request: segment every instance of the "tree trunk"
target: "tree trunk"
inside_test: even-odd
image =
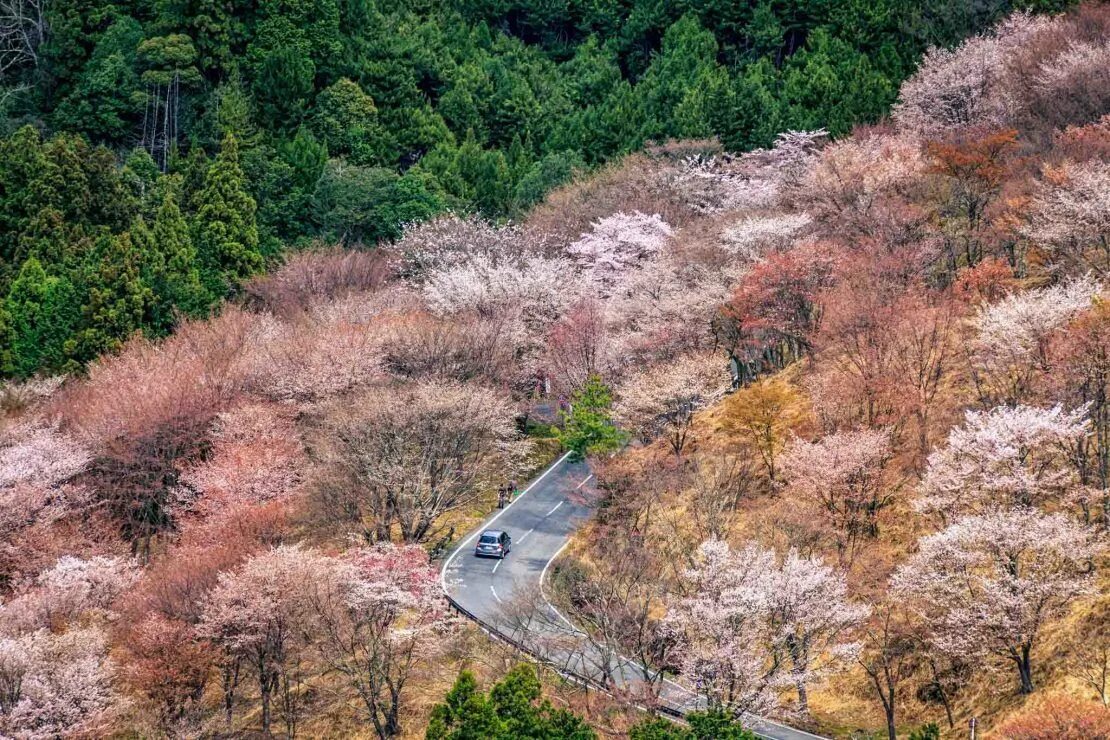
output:
[[[1021,649],[1020,656],[1016,660],[1018,667],[1022,694],[1029,694],[1033,692],[1034,687],[1031,675],[1031,663],[1030,656],[1031,646],[1028,644],[1024,644]]]

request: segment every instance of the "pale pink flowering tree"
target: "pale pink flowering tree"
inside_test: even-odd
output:
[[[896,593],[912,600],[927,623],[931,645],[943,654],[968,658],[994,654],[1012,662],[1018,671],[1022,693],[1032,692],[1032,652],[1044,623],[1065,613],[1068,606],[1092,586],[1091,560],[1100,549],[1087,530],[1063,514],[1044,514],[1028,507],[963,518],[941,532],[921,539],[919,551],[896,573],[892,585]]]
[[[1014,100],[1009,86],[1000,84],[1006,72],[1006,66],[1013,52],[1051,26],[1051,20],[1020,12],[1011,15],[990,33],[973,37],[951,50],[935,47],[928,50],[914,75],[904,82],[892,115],[902,129],[936,138],[951,130],[980,125],[997,127],[1006,125],[1017,111],[1021,101]]]
[[[892,450],[889,433],[882,430],[863,429],[854,431],[833,433],[813,443],[796,438],[787,449],[782,459],[782,471],[790,489],[818,508],[832,532],[841,563],[847,565],[852,562],[862,539],[877,536],[879,514],[890,502],[896,488],[888,478],[887,464],[891,458]]]
[[[445,214],[424,222],[411,224],[405,227],[402,237],[392,246],[401,256],[403,276],[419,282],[430,271],[464,262],[474,254],[513,254],[519,251],[521,244],[521,231],[515,226],[498,227],[476,216],[460,216],[453,214]]]
[[[221,650],[225,667],[225,692],[229,715],[241,670],[249,671],[259,692],[261,709],[260,721],[263,733],[270,734],[274,699],[279,702],[290,735],[295,729],[299,711],[297,700],[305,677],[304,660],[307,648],[305,641],[311,630],[306,594],[313,588],[326,587],[332,579],[331,561],[314,551],[292,546],[283,546],[251,558],[238,571],[221,573],[219,580],[208,596],[198,628],[198,634]]]
[[[57,425],[39,422],[12,427],[6,430],[0,443],[0,489],[23,484],[49,488],[65,482],[82,472],[92,459],[91,453],[77,441],[60,431]]]
[[[585,274],[596,281],[603,291],[610,288],[627,272],[635,268],[662,249],[673,234],[673,230],[658,214],[648,215],[636,211],[631,213],[616,213],[595,222],[591,231],[567,247],[567,254],[576,261]]]
[[[797,691],[799,712],[809,714],[807,685],[827,674],[842,669],[856,659],[860,645],[845,638],[870,615],[870,608],[849,601],[846,580],[841,572],[825,564],[818,558],[805,558],[792,549],[777,569],[773,570],[765,587],[769,606],[769,622],[775,656],[788,657],[790,662],[789,679]]]
[[[1080,164],[1067,161],[1058,168],[1047,169],[1034,191],[1028,222],[1024,230],[1025,235],[1036,244],[1043,247],[1066,269],[1091,269],[1103,277],[1110,272],[1110,164],[1096,158]]]
[[[605,310],[601,303],[592,299],[585,299],[574,305],[549,329],[544,345],[542,361],[544,368],[556,385],[556,389],[567,396],[582,387],[590,376],[595,374],[608,375],[608,369],[614,360],[612,341],[606,326]]]
[[[767,617],[771,608],[765,584],[776,565],[773,553],[754,546],[733,552],[724,541],[710,540],[700,545],[696,566],[686,573],[690,594],[676,602],[667,615],[667,621],[678,640],[677,653],[683,675],[694,683],[697,691],[705,696],[711,706],[724,708],[736,714],[771,712],[778,707],[782,676],[773,661],[768,647],[771,636]]]
[[[211,449],[206,459],[183,473],[181,480],[188,490],[181,503],[192,508],[204,516],[218,515],[241,506],[263,503],[293,495],[300,487],[307,461],[291,410],[279,406],[262,404],[247,404],[218,415],[211,436]]]
[[[747,216],[726,229],[722,235],[722,245],[730,254],[748,261],[757,261],[767,252],[785,249],[812,221],[808,214],[803,212],[766,216]]]
[[[318,311],[294,316],[285,321],[271,314],[264,314],[253,319],[241,364],[250,389],[261,397],[281,402],[308,403],[347,391],[382,377],[381,360],[382,337],[373,324],[351,319],[333,312]]]
[[[312,585],[305,595],[313,615],[315,646],[326,665],[342,678],[359,699],[368,718],[382,739],[400,734],[407,683],[418,661],[432,659],[443,650],[451,624],[445,602],[439,589],[438,570],[429,563],[427,553],[418,546],[397,546],[381,544],[372,548],[355,549],[345,554],[332,582]]]
[[[981,308],[974,321],[977,332],[968,353],[980,397],[986,402],[999,402],[1013,405],[1027,400],[1036,375],[1049,369],[1048,351],[1051,334],[1090,307],[1102,291],[1102,285],[1087,276],[1054,286],[1013,294]]]
[[[697,565],[688,572],[691,594],[676,603],[666,618],[679,639],[678,653],[685,673],[714,706],[723,706],[736,713],[773,711],[778,705],[778,690],[791,685],[798,691],[799,711],[808,712],[807,686],[816,679],[852,662],[858,647],[845,637],[870,614],[868,608],[848,601],[845,576],[817,559],[805,558],[792,551],[779,563],[773,552],[754,545],[733,552],[725,542],[710,540],[701,545]]]
[[[83,615],[87,616],[91,613],[107,614],[114,600],[138,579],[138,570],[133,562],[118,557],[96,556],[86,559],[68,555],[62,557],[50,568],[39,575],[34,584],[0,607],[0,628],[10,632],[28,632],[67,623]]]
[[[660,435],[665,439],[676,456],[680,456],[689,439],[696,412],[723,395],[730,383],[722,359],[713,352],[681,356],[659,367],[652,367],[634,375],[617,389],[617,401],[614,408],[616,418],[621,425],[636,432],[645,442]]]
[[[1067,411],[1058,406],[1046,409],[1019,405],[1015,408],[998,407],[986,412],[968,411],[963,425],[951,430],[946,446],[933,452],[929,457],[920,497],[913,503],[921,511],[939,513],[945,520],[963,513],[981,513],[1016,507],[1035,507],[1064,499],[1078,481],[1072,458],[1075,444],[1089,432],[1085,408]]]
[[[272,703],[277,700],[290,735],[297,729],[299,685],[310,676],[310,658],[318,658],[328,670],[337,674],[356,695],[381,738],[395,737],[400,731],[400,714],[406,685],[417,658],[434,655],[448,627],[447,612],[438,592],[437,574],[420,547],[383,545],[354,550],[341,557],[330,557],[315,550],[286,545],[251,558],[238,571],[222,574],[206,605],[198,632],[223,650],[226,663],[250,670],[261,694],[263,732],[270,731]]]
[[[102,630],[95,626],[56,633],[43,629],[12,638],[0,638],[0,732],[6,736],[30,740],[47,740],[60,737],[105,736],[109,734],[109,721],[127,707],[126,699],[117,693],[113,685],[115,668],[108,654],[107,639]]]
[[[433,312],[442,315],[471,311],[490,316],[500,311],[519,311],[532,323],[547,323],[560,314],[579,294],[574,263],[563,257],[547,257],[537,254],[524,254],[517,256],[476,253],[454,263],[428,270],[424,277],[424,296]]]

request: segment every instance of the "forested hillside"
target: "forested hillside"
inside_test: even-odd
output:
[[[226,3],[173,11],[196,25],[174,40],[135,7],[125,18],[72,9],[54,19],[51,33],[92,33],[88,59],[43,44],[9,71],[11,133],[2,146],[0,243],[11,252],[3,327],[12,379],[0,385],[0,732],[3,737],[294,737],[746,740],[752,711],[835,738],[963,738],[969,725],[1002,740],[1090,740],[1110,737],[1110,6],[1090,2],[1056,15],[1015,12],[951,47],[931,47],[909,68],[927,33],[854,58],[873,71],[907,53],[888,114],[864,125],[791,119],[790,86],[870,78],[792,71],[822,43],[866,44],[873,36],[835,24],[847,6],[885,28],[962,34],[950,8],[834,4],[827,15],[759,5],[782,26],[776,53],[745,48],[749,25],[710,8],[683,8],[674,23],[633,6],[611,30],[581,7],[536,24],[553,6],[374,11],[376,20],[308,34],[326,13],[294,20],[224,15]],[[693,74],[666,40],[700,38],[734,86],[761,67],[776,80],[765,102],[791,125],[829,125],[756,138],[757,150],[731,152],[728,136],[661,140],[611,160],[513,137],[502,151],[483,113],[460,140],[432,80],[439,30],[476,56],[447,66],[473,83],[511,57],[551,71],[606,53],[636,111],[689,111],[705,85],[651,100],[652,80]],[[531,477],[567,450],[584,456],[592,474],[567,493],[591,519],[543,565],[548,586],[492,595],[508,629],[526,630],[557,607],[581,631],[555,636],[556,650],[639,660],[643,680],[596,692],[521,663],[519,654],[448,611],[440,571],[445,555],[495,507],[502,485]],[[465,179],[514,149],[547,174],[530,198],[474,214]],[[297,64],[265,60],[303,51],[314,67],[300,110],[293,92],[267,103],[250,65],[277,73]],[[423,157],[374,160],[370,154],[410,122],[447,121]],[[421,62],[422,117],[410,111],[386,126],[388,74]],[[665,679],[688,687],[709,710],[682,727],[654,714]],[[713,133],[702,112],[690,119],[614,116],[644,135]],[[121,132],[43,133],[17,119],[97,127],[111,115],[139,126],[139,148]],[[159,52],[170,77],[128,77],[130,43]],[[363,75],[319,85],[327,64],[344,65],[349,44],[366,52]],[[351,125],[343,103],[372,97],[379,126]],[[394,67],[347,37],[358,28],[398,52]],[[122,84],[85,69],[139,80],[138,108],[121,105]],[[535,119],[550,137],[591,105]],[[142,114],[168,87],[177,116]],[[61,59],[76,68],[68,89],[46,74]],[[544,168],[567,150],[594,169]],[[81,84],[115,105],[77,106]],[[157,146],[168,125],[179,142],[162,158]],[[530,556],[522,532],[514,533],[512,558]],[[314,58],[311,41],[340,46]],[[564,98],[535,94],[541,108]]]
[[[912,2],[662,3],[651,0],[603,3],[372,2],[368,0],[234,0],[5,0],[0,15],[0,312],[1,367],[7,376],[77,369],[135,332],[162,337],[181,316],[200,316],[284,252],[317,239],[359,246],[398,236],[401,225],[447,209],[498,218],[520,213],[574,173],[634,150],[650,138],[718,136],[731,151],[768,145],[780,130],[826,128],[836,136],[883,115],[927,44],[949,45],[1012,10],[1014,3]],[[1052,9],[1053,1],[1017,4]]]

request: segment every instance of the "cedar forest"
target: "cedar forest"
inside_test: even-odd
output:
[[[1110,740],[1110,174],[1110,7],[1100,3],[922,0],[610,2],[323,0],[0,0],[0,735],[7,737],[359,737],[747,740],[753,714],[834,738],[965,738],[969,724],[1004,740]],[[502,628],[534,630],[536,598],[549,596],[576,627],[576,649],[638,660],[644,680],[599,692],[564,680],[448,610],[439,579],[444,556],[492,509],[504,480],[534,477],[565,451],[588,461],[597,483],[580,494],[593,513],[551,565],[546,595],[519,590]],[[702,707],[679,725],[657,713],[668,678],[690,687]]]

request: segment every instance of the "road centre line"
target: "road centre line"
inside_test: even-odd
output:
[[[552,514],[562,506],[565,501],[560,501],[555,507],[548,512],[544,517],[549,516]]]

